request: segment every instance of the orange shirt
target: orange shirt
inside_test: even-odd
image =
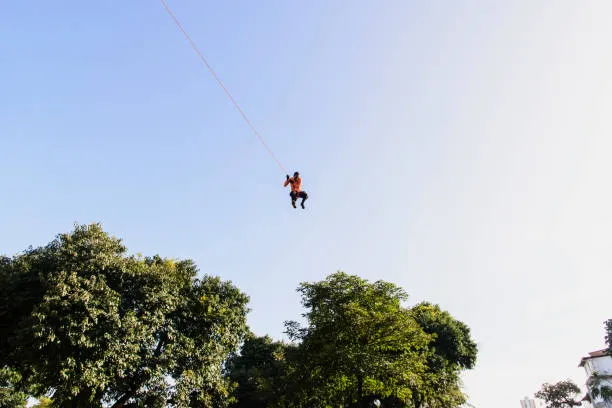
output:
[[[301,177],[298,176],[296,180],[292,177],[288,179],[284,182],[284,187],[285,187],[289,184],[291,184],[291,191],[299,193],[301,190]]]

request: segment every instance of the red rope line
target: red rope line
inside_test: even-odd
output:
[[[203,62],[221,87],[225,92],[235,107],[260,141],[267,150],[270,155],[276,162],[285,174],[286,170],[263,139],[262,137],[250,120],[221,80],[206,59],[195,43],[191,38],[175,15],[164,0],[160,0],[167,12],[172,18],[177,26],[184,35]]]

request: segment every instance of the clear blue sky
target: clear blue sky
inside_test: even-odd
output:
[[[370,279],[385,279],[403,286],[415,301],[437,302],[471,327],[481,350],[477,368],[465,376],[465,387],[476,407],[517,408],[519,399],[536,391],[542,382],[572,378],[582,385],[585,375],[576,366],[582,354],[603,347],[603,321],[610,317],[612,219],[611,214],[612,94],[611,4],[607,1],[525,0],[511,2],[469,1],[251,1],[213,2],[168,0],[172,8],[284,165],[303,174],[304,187],[310,194],[307,211],[293,210],[282,184],[284,176],[226,98],[158,1],[98,2],[42,1],[7,2],[0,14],[0,134],[2,145],[0,171],[3,193],[0,252],[14,254],[31,245],[43,245],[76,223],[102,222],[106,230],[124,239],[131,252],[195,259],[203,273],[219,275],[233,282],[251,296],[249,323],[256,333],[282,337],[282,321],[297,318],[301,312],[296,289],[299,282],[319,280],[339,269]]]

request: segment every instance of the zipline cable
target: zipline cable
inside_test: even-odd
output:
[[[267,150],[270,155],[276,162],[283,172],[283,173],[287,173],[284,167],[274,154],[250,120],[216,73],[206,59],[195,43],[191,38],[175,15],[164,0],[160,0],[164,7],[175,23],[194,49],[220,86],[225,92],[235,107],[239,112],[245,121],[259,140]]]

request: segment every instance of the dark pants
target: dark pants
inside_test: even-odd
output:
[[[297,193],[293,191],[289,193],[291,194],[290,195],[292,202],[295,202],[298,198],[302,198],[302,203],[304,203],[308,197],[308,195],[305,191],[301,191],[298,193]]]

